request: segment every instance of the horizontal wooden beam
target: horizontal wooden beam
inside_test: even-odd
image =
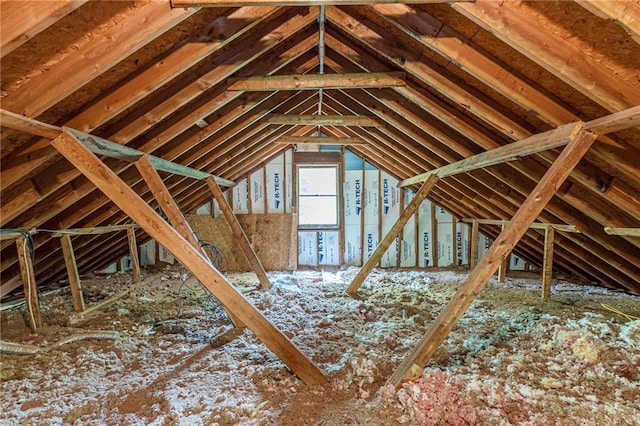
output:
[[[135,162],[146,153],[136,149],[115,143],[102,138],[69,128],[65,128],[70,133],[79,140],[92,152],[95,154],[130,162]],[[208,173],[185,166],[151,155],[149,155],[149,159],[156,169],[156,170],[178,175],[199,180],[205,180],[210,177],[214,178],[218,184],[227,187],[232,187],[236,185],[235,182],[212,175]]]
[[[576,233],[581,233],[574,225],[560,224],[555,224],[534,222],[528,227],[531,229],[540,229],[545,230],[548,228],[553,228],[558,231]],[[466,218],[461,219],[462,222],[471,223],[476,222],[480,224],[487,225],[494,225],[498,226],[505,225],[509,222],[508,220],[480,219]]]
[[[270,76],[231,78],[227,79],[227,90],[236,91],[262,91],[295,90],[340,89],[359,89],[368,88],[401,87],[406,86],[406,74],[402,72],[392,72],[389,73],[319,74],[281,75]]]
[[[623,228],[609,227],[605,227],[604,230],[607,234],[611,235],[628,236],[633,236],[640,237],[640,228]]]
[[[62,127],[55,126],[2,109],[0,109],[0,126],[17,130],[27,133],[36,135],[50,139],[53,139],[60,135],[62,131]]]
[[[367,144],[366,140],[356,137],[315,137],[293,136],[283,136],[273,142],[277,144],[310,144],[333,145],[352,145]]]
[[[346,5],[362,5],[377,4],[400,3],[411,4],[428,3],[472,2],[476,0],[331,0],[327,1],[317,0],[171,0],[171,5],[173,8],[184,7],[232,7],[255,6],[308,6],[331,5],[343,6]]]
[[[419,183],[425,181],[430,175],[436,175],[441,178],[474,170],[518,159],[518,158],[565,145],[574,138],[583,127],[583,123],[579,122],[561,126],[555,129],[532,136],[464,159],[404,180],[400,182],[398,186],[403,187]]]
[[[584,129],[600,135],[611,133],[633,127],[640,126],[640,105],[634,107],[596,119],[589,121],[585,123]]]
[[[268,124],[289,125],[308,125],[317,126],[321,125],[332,126],[351,126],[374,127],[382,126],[381,124],[376,118],[365,116],[329,115],[280,115],[275,114],[268,116]]]
[[[125,225],[114,225],[94,227],[67,229],[60,230],[56,232],[51,236],[55,237],[61,237],[65,235],[96,235],[127,230],[133,227],[138,227],[133,224],[127,224]]]

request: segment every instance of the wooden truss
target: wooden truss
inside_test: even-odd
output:
[[[566,145],[562,152],[549,169],[509,222],[503,224],[503,229],[484,257],[471,272],[466,280],[413,351],[404,361],[387,382],[397,387],[413,372],[420,371],[433,355],[463,314],[519,241],[599,135],[638,125],[640,118],[640,107],[634,107],[627,110],[585,123],[571,123],[543,133],[456,162],[400,182],[399,187],[425,181],[406,210],[413,209],[408,215],[403,212],[349,286],[347,292],[354,295],[368,274],[378,262],[392,241],[418,206],[412,205],[414,200],[422,201],[440,178],[490,166],[545,150]],[[546,227],[547,241],[545,248],[546,267],[550,268],[553,238],[553,227]]]
[[[194,246],[193,235],[189,233],[182,220],[174,209],[173,202],[166,199],[171,195],[159,186],[154,189],[158,192],[158,200],[168,212],[176,213],[169,219],[183,227],[179,230],[170,225],[109,168],[77,137],[77,132],[66,130],[51,143],[57,150],[155,240],[166,248],[203,284],[238,321],[245,325],[299,377],[307,384],[324,384],[328,378],[276,327],[253,306],[221,273],[214,268],[198,247]],[[153,164],[147,156],[138,159],[140,165],[138,169],[144,169],[151,185],[155,185],[157,177],[151,170]],[[207,181],[215,183],[214,178]]]

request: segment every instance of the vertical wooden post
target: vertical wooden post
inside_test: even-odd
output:
[[[217,201],[225,218],[231,229],[239,245],[257,276],[262,288],[267,289],[272,286],[261,263],[251,245],[245,233],[228,203],[227,202],[219,186],[213,177],[208,177],[206,182],[212,194]]]
[[[469,264],[469,268],[471,269],[475,268],[477,262],[478,250],[478,244],[479,224],[477,220],[473,220],[471,228],[470,247]]]
[[[63,234],[60,238],[62,249],[69,280],[75,311],[80,312],[84,311],[85,307],[80,279],[78,271],[74,252],[71,239],[69,234]]]
[[[254,332],[257,337],[297,375],[307,384],[323,384],[327,382],[326,376],[274,325],[265,317],[221,274],[216,270],[202,253],[165,221],[114,172],[110,169],[77,139],[66,131],[50,143],[123,211],[160,244],[169,249],[174,256],[219,300],[222,305],[231,311]]]
[[[132,282],[135,283],[139,282],[141,277],[140,270],[140,263],[138,253],[138,249],[135,232],[135,228],[133,225],[127,229],[127,234],[129,246],[131,260],[132,266]]]
[[[552,273],[555,230],[552,226],[546,226],[545,231],[544,252],[543,259],[542,282],[542,298],[549,298],[551,293]]]
[[[456,217],[452,217],[452,251],[453,267],[457,267],[461,258],[459,260],[458,256],[458,252],[457,229],[457,219]]]
[[[550,200],[596,139],[598,135],[585,131],[580,131],[567,145],[539,182],[489,249],[487,253],[471,272],[465,281],[437,318],[412,352],[401,364],[390,378],[387,383],[398,387],[412,368],[422,369],[432,357],[466,310],[485,286],[489,279],[522,237]]]
[[[509,263],[510,258],[510,254],[509,252],[503,260],[498,269],[498,282],[503,283],[506,281],[506,274]],[[501,232],[504,232],[506,225],[504,222],[501,227]]]
[[[26,238],[18,238],[16,241],[18,256],[20,267],[21,276],[25,293],[25,300],[30,316],[29,326],[34,331],[35,331],[42,326],[42,321],[40,311],[35,274],[30,250],[26,242]]]
[[[389,247],[394,240],[396,236],[409,219],[416,211],[422,201],[426,198],[433,187],[439,179],[436,175],[432,175],[425,181],[412,200],[402,212],[387,234],[383,237],[374,251],[365,264],[360,270],[349,286],[346,291],[351,295],[355,294],[370,272],[372,271],[379,260]]]
[[[431,233],[432,237],[430,241],[431,246],[432,260],[432,267],[439,267],[439,255],[438,232],[438,222],[436,212],[436,206],[432,202],[430,211],[431,215]]]

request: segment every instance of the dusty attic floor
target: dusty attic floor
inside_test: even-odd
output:
[[[174,271],[147,273],[126,298],[84,320],[69,315],[72,304],[68,290],[44,297],[44,310],[50,325],[37,334],[28,333],[20,310],[1,313],[2,340],[43,346],[36,355],[2,355],[0,392],[2,425],[34,424],[219,425],[445,425],[449,424],[528,425],[640,425],[640,321],[632,322],[601,307],[601,302],[640,317],[640,298],[611,293],[603,289],[556,283],[551,300],[539,299],[539,279],[509,278],[506,284],[489,283],[417,382],[406,383],[400,391],[377,391],[423,333],[467,274],[447,271],[403,272],[374,271],[361,291],[363,300],[353,300],[343,292],[358,270],[353,268],[331,272],[299,271],[293,274],[271,273],[272,290],[250,291],[258,285],[253,274],[232,274],[229,278],[331,378],[327,386],[307,387],[248,331],[233,331],[221,310],[201,290],[185,288]],[[122,274],[83,281],[86,301],[96,303],[123,289],[129,276]],[[78,330],[117,330],[121,336],[115,340],[85,340],[53,347],[54,343]]]

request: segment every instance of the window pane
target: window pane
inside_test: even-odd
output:
[[[337,207],[337,196],[326,196],[304,197],[300,196],[299,199],[299,225],[337,225],[338,208]]]
[[[299,187],[299,195],[336,195],[337,183],[337,167],[300,167],[298,171]]]

